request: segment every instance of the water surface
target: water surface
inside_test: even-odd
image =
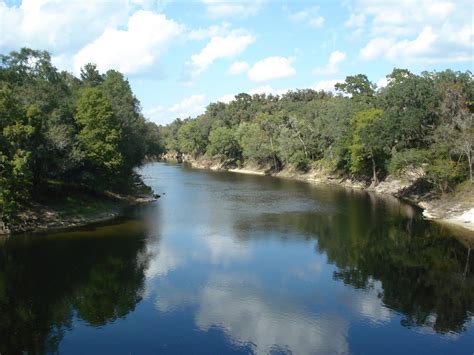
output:
[[[141,170],[146,182],[163,197],[155,203],[130,210],[126,218],[73,231],[11,237],[0,242],[0,354],[57,352],[68,354],[145,354],[168,353],[238,354],[246,353],[345,354],[472,354],[474,350],[474,296],[473,257],[469,258],[469,243],[452,237],[449,231],[422,220],[418,210],[395,199],[383,198],[366,193],[265,177],[193,170],[183,165],[149,164]]]

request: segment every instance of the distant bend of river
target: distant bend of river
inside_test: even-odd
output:
[[[64,232],[16,236],[0,240],[0,353],[129,354],[248,354],[286,353],[303,354],[472,354],[474,350],[474,258],[468,246],[437,225],[421,219],[420,211],[393,198],[385,198],[364,192],[266,177],[194,170],[185,165],[156,163],[144,166],[141,171],[146,183],[162,196],[156,203],[131,209],[126,216],[111,222]]]

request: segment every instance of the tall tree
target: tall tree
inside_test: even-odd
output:
[[[119,149],[121,134],[116,118],[114,115],[110,102],[102,93],[98,88],[87,88],[83,92],[77,103],[76,119],[80,127],[80,130],[77,136],[81,149],[85,152],[86,162],[95,172],[98,176],[109,177],[118,172],[123,165],[123,159]]]
[[[378,184],[377,168],[377,160],[379,160],[384,147],[384,141],[380,134],[380,124],[382,121],[383,111],[379,109],[369,109],[369,110],[358,112],[351,121],[352,135],[352,143],[350,147],[351,155],[351,171],[356,172],[363,171],[366,163],[370,160],[372,171],[372,185],[375,186]]]
[[[123,158],[123,168],[128,171],[141,163],[147,151],[146,132],[147,128],[145,124],[145,120],[141,114],[139,102],[133,93],[128,82],[121,73],[114,70],[109,70],[106,74],[102,85],[101,86],[105,95],[110,102],[116,120],[121,131],[121,137],[119,146],[119,150]]]

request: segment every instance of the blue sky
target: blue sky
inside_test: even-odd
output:
[[[162,125],[178,117],[194,116],[203,112],[208,103],[219,100],[228,102],[238,92],[279,94],[289,89],[306,88],[333,90],[334,84],[349,75],[364,73],[374,82],[383,87],[385,76],[395,67],[407,68],[416,73],[426,70],[473,70],[474,47],[473,26],[474,6],[472,1],[458,0],[389,0],[297,1],[243,0],[239,1],[203,0],[188,1],[124,0],[109,1],[91,0],[40,0],[0,1],[0,54],[26,46],[50,51],[57,67],[77,74],[84,63],[95,62],[102,71],[111,68],[119,70],[127,76],[147,118]]]

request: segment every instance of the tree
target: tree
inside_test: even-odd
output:
[[[88,63],[80,70],[80,77],[84,85],[90,87],[96,87],[103,83],[104,79],[104,77],[98,72],[96,64]]]
[[[473,93],[469,91],[469,86],[473,86],[473,79],[471,75],[464,77],[465,75],[449,72],[447,73],[440,73],[437,84],[437,88],[440,92],[442,99],[439,110],[439,114],[442,122],[438,127],[435,133],[435,141],[438,146],[442,146],[445,151],[450,155],[460,155],[466,158],[471,183],[473,183],[474,145],[474,106],[472,106]],[[467,84],[462,82],[467,80]]]
[[[179,147],[181,152],[193,155],[195,157],[196,157],[205,153],[208,142],[208,132],[206,127],[196,120],[189,119],[180,127],[178,131],[177,136]]]
[[[235,159],[240,157],[241,153],[241,148],[233,130],[229,128],[223,127],[219,127],[214,129],[210,132],[209,139],[209,143],[207,151],[211,156],[219,156],[223,158],[230,159]]]
[[[109,70],[104,77],[104,80],[101,86],[105,95],[109,101],[119,128],[121,131],[121,135],[119,143],[119,150],[123,159],[123,167],[126,173],[127,173],[134,167],[141,163],[147,152],[147,141],[145,140],[147,128],[143,117],[140,112],[140,107],[137,98],[134,96],[129,84],[122,74],[114,70]]]
[[[397,150],[423,147],[429,144],[431,139],[431,134],[436,126],[437,122],[437,117],[435,113],[436,106],[439,100],[432,81],[429,77],[415,75],[406,70],[394,69],[391,75],[388,76],[389,80],[386,88],[381,95],[381,105],[384,110],[386,123],[385,127],[389,145],[396,148]]]
[[[20,107],[19,103],[15,100],[9,87],[5,85],[0,88],[0,201],[0,221],[7,225],[11,223],[14,219],[21,206],[29,199],[32,182],[32,174],[30,168],[32,154],[30,144],[30,139],[34,133],[34,127],[28,125],[26,114]]]
[[[277,170],[281,170],[281,161],[278,156],[277,151],[276,142],[278,138],[281,128],[284,127],[283,118],[281,115],[259,114],[255,119],[261,130],[263,138],[269,143],[270,147],[273,164],[273,169]]]
[[[379,125],[382,120],[383,115],[383,111],[379,109],[369,109],[369,110],[358,112],[351,121],[352,137],[352,143],[350,147],[351,157],[351,172],[359,172],[364,170],[367,160],[370,160],[372,168],[372,185],[375,186],[378,184],[377,169],[377,165],[376,163],[383,151],[383,141],[379,134],[380,132]]]
[[[123,163],[123,159],[119,149],[120,139],[121,133],[118,127],[118,123],[114,115],[111,104],[98,88],[87,88],[83,92],[77,103],[76,119],[80,127],[80,130],[77,136],[81,149],[85,152],[86,162],[93,171],[99,176],[110,176],[119,171]]]
[[[264,132],[260,128],[258,124],[254,123],[244,123],[239,126],[237,133],[238,138],[239,136],[239,143],[242,148],[242,152],[244,159],[253,161],[259,164],[263,164],[272,159],[273,153]]]
[[[373,101],[375,93],[375,85],[369,81],[366,75],[362,74],[358,74],[358,75],[346,77],[345,82],[343,83],[337,83],[335,86],[336,90],[344,93],[352,97],[353,99],[364,102],[369,103]]]

